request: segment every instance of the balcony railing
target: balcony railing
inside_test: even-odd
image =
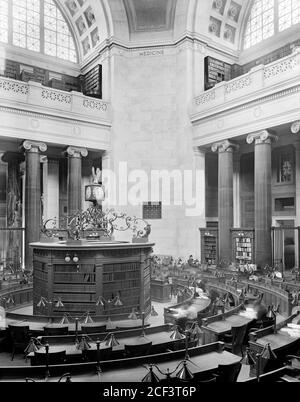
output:
[[[300,49],[296,48],[291,55],[276,61],[267,65],[260,65],[255,67],[248,73],[238,77],[230,81],[218,83],[214,88],[204,92],[195,98],[193,102],[191,114],[192,121],[196,121],[209,114],[233,108],[238,105],[264,97],[293,86],[299,81],[300,67]]]
[[[0,77],[0,104],[19,109],[26,109],[30,110],[30,107],[34,107],[35,112],[41,111],[45,114],[50,114],[64,115],[74,118],[76,113],[77,118],[81,116],[82,120],[100,122],[110,124],[111,116],[111,106],[109,102],[102,100],[86,96],[79,92],[74,91],[70,92],[54,89],[46,87],[39,83],[31,81],[25,82],[3,77]]]

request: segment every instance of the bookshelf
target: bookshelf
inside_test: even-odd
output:
[[[253,264],[254,260],[254,229],[248,229],[244,230],[242,229],[233,229],[232,232],[233,262],[234,261],[240,264]]]
[[[88,311],[93,315],[113,315],[128,316],[133,308],[137,311],[144,311],[149,315],[151,307],[150,282],[150,256],[153,244],[148,243],[134,244],[112,243],[108,245],[95,245],[88,242],[84,245],[74,246],[41,243],[37,243],[34,247],[33,273],[34,315],[61,316],[65,313],[80,317]],[[122,302],[122,306],[106,302],[102,305],[96,303],[100,296],[109,301],[119,296]],[[39,304],[41,296],[53,302],[49,305],[43,306]],[[60,299],[64,306],[56,306],[55,301]],[[72,257],[76,254],[78,262],[74,263]],[[65,257],[70,256],[72,261],[66,262]]]
[[[218,260],[218,229],[214,228],[202,228],[201,230],[200,228],[201,240],[201,262],[204,264],[208,264],[213,265],[217,264]]]
[[[232,79],[232,66],[229,64],[219,60],[213,58],[209,56],[208,55],[205,59],[205,90],[208,90],[212,88],[218,83],[224,81],[228,81]]]
[[[82,90],[85,95],[101,99],[102,97],[102,65],[97,65],[97,66],[91,69],[88,73],[83,76],[82,77]]]

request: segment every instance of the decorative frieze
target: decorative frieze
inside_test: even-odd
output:
[[[195,100],[196,105],[202,105],[210,102],[214,100],[215,100],[216,97],[215,90],[210,90],[197,97]]]
[[[264,72],[264,78],[266,79],[270,79],[280,74],[293,71],[297,66],[297,61],[296,54],[295,56],[287,58],[278,62],[265,67]]]
[[[108,104],[102,101],[98,101],[91,99],[84,99],[83,104],[84,107],[86,108],[100,110],[104,112],[106,112],[108,108]]]
[[[70,95],[60,92],[47,89],[43,89],[42,91],[42,95],[41,95],[43,99],[48,100],[55,102],[59,102],[69,104],[71,103],[71,95]]]
[[[225,90],[228,95],[229,93],[244,89],[245,88],[250,86],[252,82],[251,78],[248,74],[248,76],[243,76],[242,78],[232,81],[227,84],[226,83]]]
[[[7,92],[14,92],[12,93],[27,95],[29,92],[29,86],[28,84],[13,80],[6,79],[2,77],[0,79],[0,89]]]
[[[264,130],[259,132],[253,133],[248,135],[246,140],[249,145],[253,144],[255,141],[255,145],[267,143],[270,144],[273,142],[276,142],[278,139],[278,137],[269,131],[268,130]]]

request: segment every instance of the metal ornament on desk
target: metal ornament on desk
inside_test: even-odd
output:
[[[100,169],[98,168],[95,170],[94,166],[92,169],[93,181],[93,183],[86,186],[85,187],[85,200],[89,202],[92,202],[99,205],[105,200],[105,190],[103,186],[102,185],[102,173]]]

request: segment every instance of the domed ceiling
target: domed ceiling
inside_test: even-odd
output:
[[[174,20],[177,0],[123,0],[128,18],[130,32],[137,32],[171,30],[174,26]]]
[[[245,19],[254,0],[150,0],[56,0],[67,16],[75,34],[81,54],[81,61],[89,56],[103,43],[108,39],[113,38],[125,43],[131,40],[130,34],[137,33],[151,33],[147,38],[151,41],[151,34],[155,35],[155,42],[159,41],[159,33],[164,31],[179,37],[188,33],[198,35],[204,40],[208,39],[213,42],[234,51],[239,50]],[[162,42],[165,36],[161,35]]]

